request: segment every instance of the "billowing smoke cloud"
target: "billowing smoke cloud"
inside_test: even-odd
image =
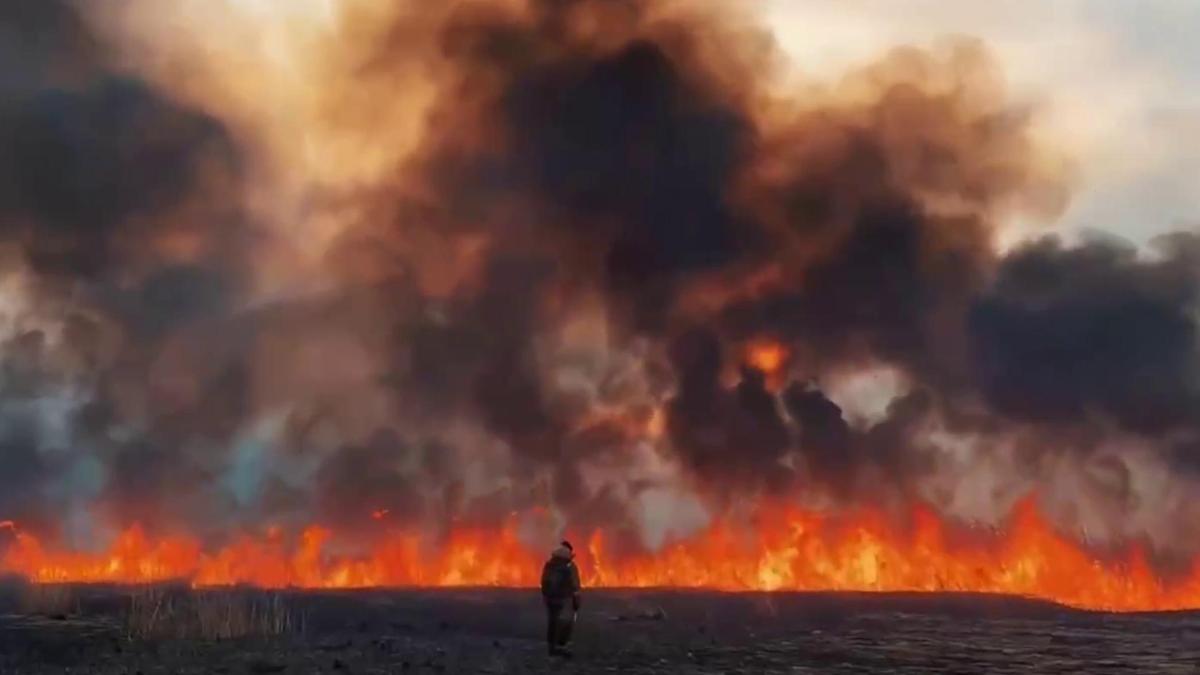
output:
[[[76,529],[135,520],[215,534],[266,523],[322,521],[354,535],[401,523],[496,522],[514,512],[543,506],[574,532],[606,527],[617,547],[641,545],[641,499],[660,487],[688,490],[716,513],[760,496],[836,503],[925,499],[954,512],[946,481],[966,486],[992,447],[1021,447],[1011,483],[1047,482],[1046,457],[1104,455],[1108,475],[1124,476],[1118,502],[1134,505],[1132,466],[1103,446],[1104,429],[1138,441],[1139,461],[1192,463],[1199,432],[1196,236],[1179,234],[1154,258],[1108,243],[1033,242],[1003,254],[994,244],[999,226],[1014,214],[1053,216],[1065,203],[1063,186],[1030,136],[1031,112],[1010,103],[982,45],[962,40],[934,52],[903,47],[835,85],[780,89],[782,61],[767,35],[740,16],[668,2],[487,1],[375,8],[348,2],[319,30],[297,32],[304,52],[229,66],[216,50],[119,29],[131,17],[82,13],[68,2],[12,3],[3,26],[36,26],[45,39],[3,41],[0,224],[8,296],[1,435],[0,518]],[[847,374],[878,369],[899,373],[905,388],[868,421],[846,410],[835,385]],[[309,126],[281,142],[282,121],[243,81],[277,83],[279,103]],[[777,351],[766,361],[751,353],[764,340]]]
[[[1109,420],[1127,431],[1158,436],[1184,430],[1195,432],[1200,421],[1200,356],[1196,318],[1200,276],[1200,238],[1189,233],[1161,241],[1163,250],[1158,260],[1140,261],[1132,247],[1102,241],[1067,250],[1053,238],[1034,243],[1011,253],[1004,261],[991,288],[977,300],[970,314],[970,333],[980,385],[990,404],[1006,416],[1047,424],[1079,424],[1093,417]]]
[[[3,383],[2,436],[7,447],[2,509],[28,521],[67,520],[55,511],[82,492],[119,491],[113,505],[135,495],[152,496],[164,488],[173,459],[170,429],[196,429],[206,412],[203,403],[162,416],[152,408],[170,403],[156,397],[156,354],[175,331],[204,317],[225,315],[245,269],[239,239],[247,230],[236,197],[240,161],[235,145],[219,121],[173,101],[167,93],[107,65],[108,56],[73,3],[55,2],[9,2],[2,8],[6,55],[0,68],[0,120],[0,232],[5,248],[6,329],[11,335],[5,357],[10,366]],[[216,386],[197,373],[188,375],[194,389]],[[137,475],[142,490],[118,490]],[[219,424],[207,433],[220,435]]]

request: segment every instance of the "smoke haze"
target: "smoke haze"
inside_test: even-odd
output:
[[[616,546],[639,549],[702,520],[765,496],[830,507],[927,502],[949,516],[995,523],[1019,496],[1035,490],[1065,530],[1108,540],[1148,537],[1163,553],[1195,553],[1193,495],[1200,450],[1200,234],[1179,231],[1148,253],[1109,237],[1064,244],[1050,231],[1001,251],[998,233],[1015,217],[1050,223],[1068,204],[1071,177],[1056,149],[1033,140],[1037,107],[1010,98],[986,44],[963,37],[926,48],[899,46],[875,63],[830,80],[794,82],[789,61],[753,16],[709,3],[564,0],[344,3],[264,20],[237,3],[134,3],[124,8],[33,0],[0,7],[0,239],[4,336],[0,391],[0,518],[83,543],[131,522],[219,539],[237,529],[321,521],[352,539],[397,522],[439,531],[454,522],[493,524],[515,512],[543,511],[531,538],[604,528]],[[870,411],[847,390],[854,377],[879,377]]]

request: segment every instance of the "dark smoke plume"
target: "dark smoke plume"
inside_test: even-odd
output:
[[[1106,429],[1135,436],[1162,462],[1190,461],[1198,439],[1197,236],[1180,234],[1155,258],[1112,244],[1038,241],[1001,253],[994,240],[1003,221],[1031,203],[1052,216],[1066,200],[1058,177],[1042,170],[1028,111],[1007,101],[983,46],[966,40],[940,51],[899,49],[832,88],[777,91],[780,57],[767,34],[731,11],[706,14],[675,3],[532,0],[521,3],[482,0],[391,12],[344,15],[328,37],[319,78],[338,94],[322,120],[340,134],[364,133],[356,100],[410,95],[391,84],[421,79],[432,90],[413,148],[391,151],[389,128],[371,129],[389,171],[315,189],[289,217],[336,220],[338,232],[302,284],[273,286],[275,268],[311,244],[307,228],[264,228],[245,200],[277,164],[245,113],[164,77],[115,68],[114,45],[95,36],[75,4],[9,3],[0,80],[0,237],[10,275],[28,282],[26,318],[4,349],[0,518],[57,524],[55,494],[91,517],[222,531],[229,524],[316,520],[368,534],[375,510],[403,523],[498,522],[513,511],[548,506],[576,533],[605,527],[619,548],[637,546],[639,500],[664,484],[687,486],[717,512],[758,496],[849,502],[928,498],[945,477],[945,437],[1020,446],[1031,481],[1047,456],[1096,454]],[[905,388],[865,419],[837,396],[838,378],[873,368],[896,372]],[[776,368],[747,358],[747,344],[769,339],[788,355]],[[46,39],[29,42],[7,26],[35,27]]]
[[[1173,431],[1200,429],[1200,335],[1196,317],[1200,295],[1200,239],[1188,233],[1161,241],[1163,251],[1157,260],[1140,260],[1134,248],[1105,240],[1069,249],[1052,238],[1029,244],[1005,257],[993,285],[978,297],[970,313],[970,334],[979,386],[997,412],[1019,419],[1050,425],[1086,423],[1091,418],[1109,419],[1126,430],[1148,436],[1163,436]]]
[[[28,523],[65,522],[61,504],[105,494],[103,507],[139,519],[203,493],[203,468],[193,472],[188,446],[199,438],[225,445],[246,411],[238,409],[244,387],[236,367],[172,363],[173,343],[185,327],[228,316],[249,262],[238,250],[250,234],[237,200],[240,160],[235,143],[219,120],[180,104],[149,83],[108,65],[108,54],[73,2],[7,2],[0,11],[6,57],[0,63],[0,228],[8,279],[22,279],[29,292],[6,328],[15,332],[5,358],[12,364],[0,388],[5,467],[0,509]],[[186,398],[173,397],[165,378],[188,379]]]

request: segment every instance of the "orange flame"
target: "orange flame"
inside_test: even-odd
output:
[[[747,347],[745,358],[747,364],[767,375],[775,375],[784,365],[789,355],[787,348],[783,345],[777,342],[765,340],[761,340],[752,343]]]
[[[1019,503],[1003,534],[970,537],[968,542],[928,509],[914,508],[911,528],[895,528],[883,514],[867,511],[836,522],[820,514],[795,508],[760,509],[753,527],[722,520],[653,554],[613,556],[603,532],[593,533],[579,559],[585,585],[596,587],[679,587],[730,590],[962,591],[1000,593],[1040,598],[1079,608],[1115,611],[1175,610],[1200,607],[1200,559],[1185,576],[1169,582],[1154,574],[1141,547],[1131,546],[1119,562],[1104,562],[1053,529],[1029,498]],[[89,582],[138,583],[188,578],[194,586],[253,585],[264,587],[344,588],[386,586],[492,586],[531,587],[537,584],[543,554],[519,540],[515,519],[497,531],[466,528],[453,530],[441,545],[431,550],[416,532],[393,532],[379,538],[362,557],[332,553],[333,531],[315,526],[305,529],[294,543],[274,534],[262,537],[243,536],[214,552],[205,552],[192,536],[150,538],[137,525],[126,529],[106,552],[91,554],[45,548],[36,537],[14,528],[15,538],[0,560],[0,571],[21,575],[38,582]]]

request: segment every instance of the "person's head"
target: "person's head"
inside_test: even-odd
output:
[[[564,540],[560,543],[559,547],[554,550],[552,556],[559,558],[568,559],[573,559],[574,555],[573,545],[568,540]]]

